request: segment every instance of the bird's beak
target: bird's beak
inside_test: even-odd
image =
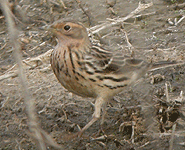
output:
[[[47,31],[49,31],[53,32],[54,28],[52,23],[51,25],[47,25],[46,28]]]
[[[45,30],[46,30],[54,34],[55,36],[57,33],[57,31],[54,25],[55,24],[53,24],[45,26]]]
[[[41,30],[49,31],[50,32],[54,34],[56,34],[56,30],[53,25],[54,24],[49,25],[46,25],[38,28]]]

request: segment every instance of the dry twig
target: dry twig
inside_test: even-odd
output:
[[[78,5],[83,12],[87,17],[88,19],[89,25],[92,25],[92,22],[90,13],[83,8],[81,4],[81,1],[79,0],[75,0]]]
[[[62,5],[64,9],[67,9],[66,5],[64,4],[63,0],[58,0],[61,5]]]
[[[168,85],[169,84],[165,83],[165,87],[166,91],[165,89],[166,96],[166,100],[169,104],[169,96],[168,89]]]
[[[122,29],[120,30],[123,32],[124,32],[127,44],[129,49],[132,56],[134,56],[134,51],[133,50],[134,48],[130,42],[128,38],[127,32]]]
[[[134,130],[136,123],[135,121],[132,121],[132,128],[131,141],[133,145],[134,143]]]
[[[145,4],[143,4],[139,3],[139,6],[133,11],[128,15],[127,16],[122,18],[114,19],[114,21],[110,22],[108,21],[90,28],[89,31],[90,29],[92,34],[93,34],[97,33],[102,30],[106,28],[110,27],[119,23],[121,23],[125,21],[130,18],[131,18],[135,15],[144,10],[152,6],[153,5],[152,1],[151,3]]]
[[[51,68],[47,66],[50,66],[49,62],[51,53],[54,50],[50,49],[52,50],[48,50],[47,52],[36,57],[30,58],[28,58],[24,60],[22,60],[22,67],[25,69],[30,69],[30,68],[32,69],[42,65],[48,65],[46,66],[48,67],[44,67],[49,69]],[[17,68],[19,66],[15,65],[13,66],[9,69],[2,75],[0,77],[0,81],[1,81],[8,78],[12,77],[16,77],[18,75]],[[40,69],[40,70],[44,70],[42,69],[44,68]]]
[[[185,6],[185,2],[183,3],[178,4],[178,3],[174,5],[173,4],[170,8],[169,6],[169,9],[183,9]]]
[[[5,80],[3,79],[7,79],[13,77],[17,77],[18,75],[18,73],[17,72],[13,72],[13,73],[4,74],[0,76],[0,81]]]

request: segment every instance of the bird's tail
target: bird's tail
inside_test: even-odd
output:
[[[185,64],[185,62],[181,62],[171,61],[173,62],[167,61],[158,61],[160,62],[153,63],[150,68],[149,71],[153,71],[156,70],[163,68],[171,67],[174,66],[181,65]]]

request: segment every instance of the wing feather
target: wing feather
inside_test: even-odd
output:
[[[111,74],[120,74],[124,72],[126,73],[135,71],[143,67],[143,65],[146,66],[146,63],[142,60],[138,59],[134,59],[124,55],[120,53],[113,53],[112,51],[106,50],[98,46],[92,46],[91,49],[90,53],[88,54],[84,57],[85,69],[92,72],[94,69],[94,72],[98,73]]]

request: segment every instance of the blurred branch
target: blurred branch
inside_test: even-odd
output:
[[[20,83],[22,87],[22,91],[23,95],[28,117],[28,124],[30,132],[29,134],[33,137],[37,145],[37,148],[41,150],[46,150],[46,143],[56,148],[60,148],[61,150],[61,146],[60,146],[54,142],[54,140],[43,130],[39,127],[38,120],[36,116],[35,111],[34,101],[30,94],[28,90],[27,82],[23,69],[22,58],[20,50],[21,49],[20,46],[19,42],[17,41],[19,33],[15,25],[15,23],[13,19],[12,12],[10,11],[9,4],[7,0],[0,0],[0,2],[1,8],[5,16],[8,28],[9,35],[12,46],[14,50],[14,56],[18,66],[18,74],[20,81]]]

